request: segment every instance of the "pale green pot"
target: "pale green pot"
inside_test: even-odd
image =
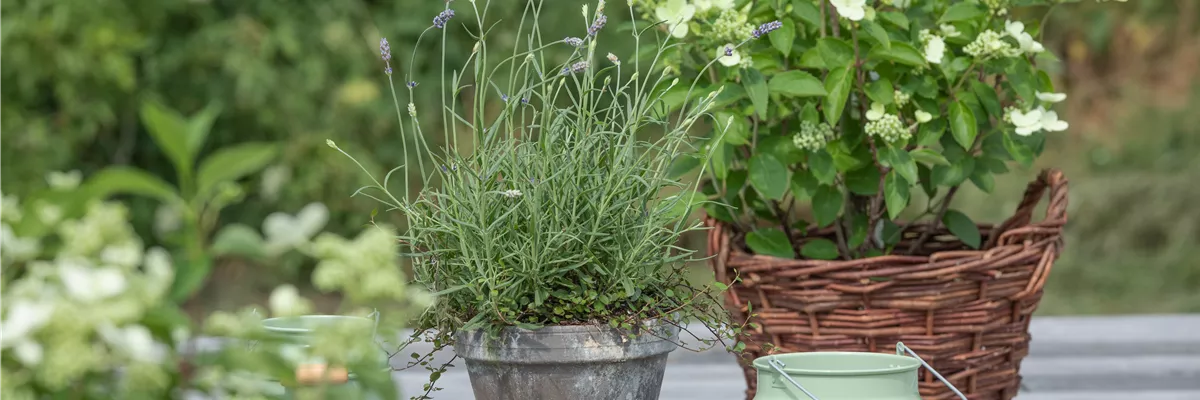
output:
[[[277,346],[294,348],[307,356],[307,350],[313,339],[313,332],[319,328],[326,326],[351,324],[360,326],[368,330],[375,322],[371,319],[362,317],[335,315],[302,315],[297,316],[269,318],[262,321],[263,328],[273,336],[281,341]],[[325,393],[330,398],[353,399],[362,399],[366,398],[353,374],[350,374],[349,379],[346,383],[327,387],[286,387],[284,398],[297,399],[306,397],[304,392]],[[374,341],[372,336],[364,336],[361,340]],[[386,367],[386,362],[381,356],[381,365]],[[313,359],[310,361],[319,362],[320,360]]]
[[[865,352],[810,352],[772,355],[758,358],[753,363],[758,376],[755,400],[811,400],[815,398],[821,400],[921,400],[918,389],[918,372],[921,362],[915,358],[897,355]],[[783,371],[793,380],[807,390],[808,394],[798,388],[768,363],[774,358],[784,364]]]

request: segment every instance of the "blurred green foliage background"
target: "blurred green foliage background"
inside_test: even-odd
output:
[[[169,159],[149,136],[137,113],[142,102],[152,99],[189,116],[213,104],[221,110],[200,156],[248,140],[281,143],[282,151],[266,171],[241,181],[246,197],[222,210],[218,224],[240,223],[257,228],[271,211],[296,212],[310,202],[322,202],[331,210],[327,230],[350,237],[371,219],[372,202],[349,196],[364,179],[356,167],[324,145],[331,138],[380,176],[402,161],[400,137],[377,45],[381,35],[390,39],[398,76],[409,72],[409,58],[418,87],[416,105],[436,117],[441,40],[427,35],[413,57],[413,43],[445,3],[431,0],[251,1],[216,0],[114,1],[60,0],[0,0],[0,47],[4,51],[0,78],[0,184],[4,193],[21,195],[45,186],[46,172],[80,170],[85,178],[105,166],[127,165],[145,169],[171,183],[175,176]],[[1088,0],[1058,6],[1046,24],[1045,46],[1059,56],[1055,87],[1069,94],[1064,117],[1072,129],[1051,139],[1037,166],[1063,168],[1071,181],[1069,234],[1065,252],[1050,278],[1042,313],[1113,313],[1200,312],[1200,209],[1193,207],[1200,193],[1200,118],[1193,110],[1200,106],[1200,2],[1193,0],[1148,0],[1100,3]],[[198,308],[225,308],[266,297],[265,288],[283,281],[306,281],[311,266],[292,269],[223,257],[195,303]],[[1013,211],[1025,185],[1038,171],[1016,169],[997,183],[994,197],[973,191],[955,199],[977,221],[999,221]],[[585,28],[577,2],[552,1],[542,19],[559,22],[543,28],[549,38],[580,35]],[[123,196],[131,206],[135,226],[147,243],[154,243],[155,201]],[[463,65],[474,40],[455,28],[446,43],[448,66]],[[490,13],[508,21],[518,19],[525,0],[494,1]],[[628,20],[623,2],[611,2],[610,27]],[[441,141],[440,120],[428,120],[423,127],[432,145]],[[496,28],[499,41],[511,41],[515,25],[502,22]],[[684,245],[701,249],[704,237],[690,237]],[[471,18],[465,6],[452,5],[462,18]],[[614,54],[631,52],[610,40]],[[698,263],[697,277],[711,275]]]

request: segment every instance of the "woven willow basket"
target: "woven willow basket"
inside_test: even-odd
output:
[[[999,226],[979,225],[983,246],[977,250],[967,247],[945,229],[939,227],[913,255],[890,255],[844,261],[789,259],[751,254],[744,245],[744,233],[709,217],[708,254],[717,279],[731,286],[724,301],[736,320],[743,321],[749,306],[755,317],[750,320],[758,325],[746,340],[746,356],[739,359],[748,386],[747,399],[754,398],[756,381],[752,359],[772,353],[820,351],[895,352],[895,343],[901,340],[973,400],[1014,398],[1020,386],[1019,365],[1028,352],[1030,318],[1040,301],[1044,284],[1063,245],[1062,230],[1067,220],[1068,181],[1059,170],[1045,170],[1029,185],[1015,214]],[[923,369],[919,391],[925,399],[949,399],[955,395]],[[914,224],[905,231],[897,249],[905,250],[931,226]],[[1032,213],[1048,189],[1049,197],[1045,220],[1032,222]],[[827,229],[810,231],[802,240],[833,236]],[[774,350],[764,351],[765,344],[774,344]],[[736,284],[729,282],[734,276],[741,279]]]

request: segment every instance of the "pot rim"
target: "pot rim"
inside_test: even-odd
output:
[[[283,321],[308,320],[319,320],[323,321],[332,320],[355,320],[366,323],[373,322],[373,320],[368,318],[356,316],[329,314],[311,314],[303,315],[267,318],[261,321],[263,328],[268,331],[283,333],[308,333],[314,331],[310,328],[304,328],[276,325]]]
[[[916,359],[911,357],[893,354],[869,352],[826,351],[828,352],[804,352],[777,354],[760,357],[753,361],[753,365],[759,372],[778,373],[775,369],[766,364],[768,360],[780,356],[790,356],[794,358],[803,358],[809,356],[825,356],[836,355],[863,358],[889,359],[906,365],[868,369],[848,370],[835,370],[791,367],[785,366],[782,370],[789,374],[797,374],[821,376],[877,375],[913,371],[921,367],[921,363]]]

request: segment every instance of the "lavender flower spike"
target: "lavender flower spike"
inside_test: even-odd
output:
[[[386,38],[381,38],[380,41],[379,46],[382,60],[389,61],[391,57],[390,49],[390,45]]]
[[[566,37],[563,41],[567,44],[574,47],[579,47],[583,45],[583,40],[579,38],[575,37]]]
[[[456,14],[452,9],[446,9],[440,13],[433,19],[433,23],[434,27],[439,28],[444,28],[446,23]]]
[[[588,33],[589,36],[595,36],[605,25],[607,21],[606,15],[600,14],[589,28]]]
[[[415,88],[418,84],[418,83],[414,81],[410,81],[407,83],[407,87],[411,89],[411,88]]]
[[[581,61],[575,63],[568,67],[564,67],[561,72],[561,75],[573,74],[582,71],[588,67],[588,61]]]
[[[783,24],[777,20],[775,21],[769,22],[761,25],[757,28],[752,31],[752,36],[756,39],[773,31],[780,28]]]

